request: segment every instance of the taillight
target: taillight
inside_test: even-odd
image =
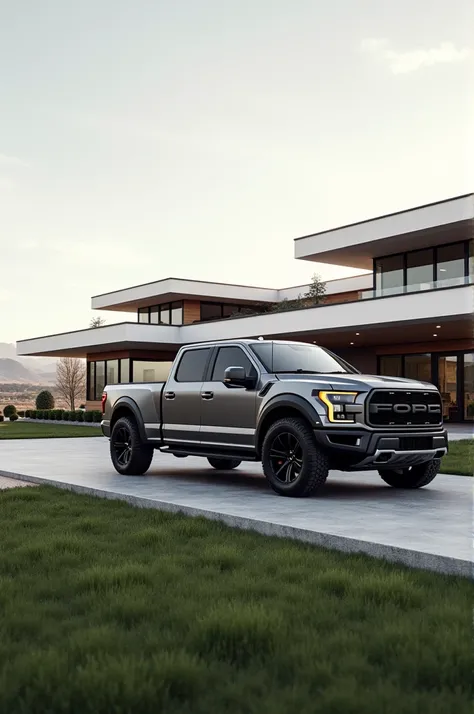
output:
[[[101,398],[101,406],[102,414],[106,413],[105,412],[105,407],[107,399],[107,393],[104,391]]]

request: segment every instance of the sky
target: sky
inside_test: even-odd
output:
[[[90,296],[171,276],[281,288],[308,282],[315,271],[325,280],[354,274],[358,271],[293,260],[294,237],[473,191],[472,152],[474,53],[472,0],[334,0],[330,3],[307,0],[86,0],[74,3],[61,0],[0,0],[0,343],[87,327],[92,317]],[[104,313],[107,322],[122,321],[123,313]]]

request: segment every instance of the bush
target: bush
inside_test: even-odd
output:
[[[35,417],[38,419],[42,419],[44,418],[44,414],[43,410],[37,410],[36,413],[37,416]]]
[[[80,410],[79,410],[75,412],[76,421],[80,422],[84,422],[84,412]]]
[[[86,406],[85,408],[85,404],[81,404],[79,408],[81,410],[85,410]]]
[[[50,410],[54,409],[55,404],[53,395],[47,390],[43,390],[37,395],[36,400],[36,408],[44,410]]]
[[[102,412],[97,410],[95,410],[91,412],[93,416],[92,421],[95,423],[100,423],[102,420]]]
[[[12,415],[16,414],[17,411],[15,406],[10,404],[6,406],[3,410],[3,415],[7,418],[11,418]]]
[[[36,409],[34,410],[30,410],[30,418],[32,419],[36,419],[37,417],[37,411]]]
[[[4,421],[4,416],[2,415],[0,415],[0,423]]]
[[[84,418],[85,422],[89,423],[93,422],[93,412],[91,411],[86,411],[84,414]]]
[[[23,410],[17,412],[19,417],[22,418],[26,417],[25,416],[25,411]]]
[[[31,414],[32,410],[26,410],[25,413],[25,418],[31,418]]]
[[[55,411],[55,419],[60,421],[63,420],[64,410],[62,409],[58,409],[56,410]]]
[[[63,413],[63,417],[61,418],[65,421],[69,421],[70,419],[70,412],[66,410]]]
[[[17,420],[19,419],[17,418],[19,418],[17,413],[15,413],[10,416],[10,421],[13,422]]]
[[[43,413],[42,419],[44,420],[48,420],[50,417],[50,412],[48,410],[44,410]]]

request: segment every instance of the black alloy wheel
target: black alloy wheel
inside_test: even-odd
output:
[[[140,433],[136,422],[133,417],[120,417],[113,426],[110,441],[110,453],[113,464],[118,473],[125,475],[142,475],[150,468],[154,453],[154,448],[141,440]]]
[[[272,441],[270,448],[269,457],[272,470],[276,479],[286,484],[292,484],[298,477],[303,467],[304,461],[303,451],[300,443],[297,437],[293,434],[289,432],[279,432]]]

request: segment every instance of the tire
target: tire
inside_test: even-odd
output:
[[[210,457],[208,460],[209,464],[214,468],[218,470],[231,470],[237,468],[241,464],[241,460],[235,459],[227,458]]]
[[[290,417],[281,419],[271,425],[264,438],[262,450],[262,462],[264,474],[273,490],[280,495],[292,497],[307,497],[319,489],[325,484],[329,471],[329,463],[327,454],[318,447],[312,430],[308,423],[302,419]]]
[[[379,474],[384,481],[393,488],[402,489],[415,489],[423,487],[432,482],[439,472],[441,463],[441,459],[434,459],[426,463],[398,470],[379,470]]]
[[[149,468],[153,459],[154,451],[153,447],[143,443],[140,436],[137,424],[133,418],[123,417],[117,420],[113,427],[110,440],[110,453],[113,464],[117,472],[123,475],[143,475]]]

